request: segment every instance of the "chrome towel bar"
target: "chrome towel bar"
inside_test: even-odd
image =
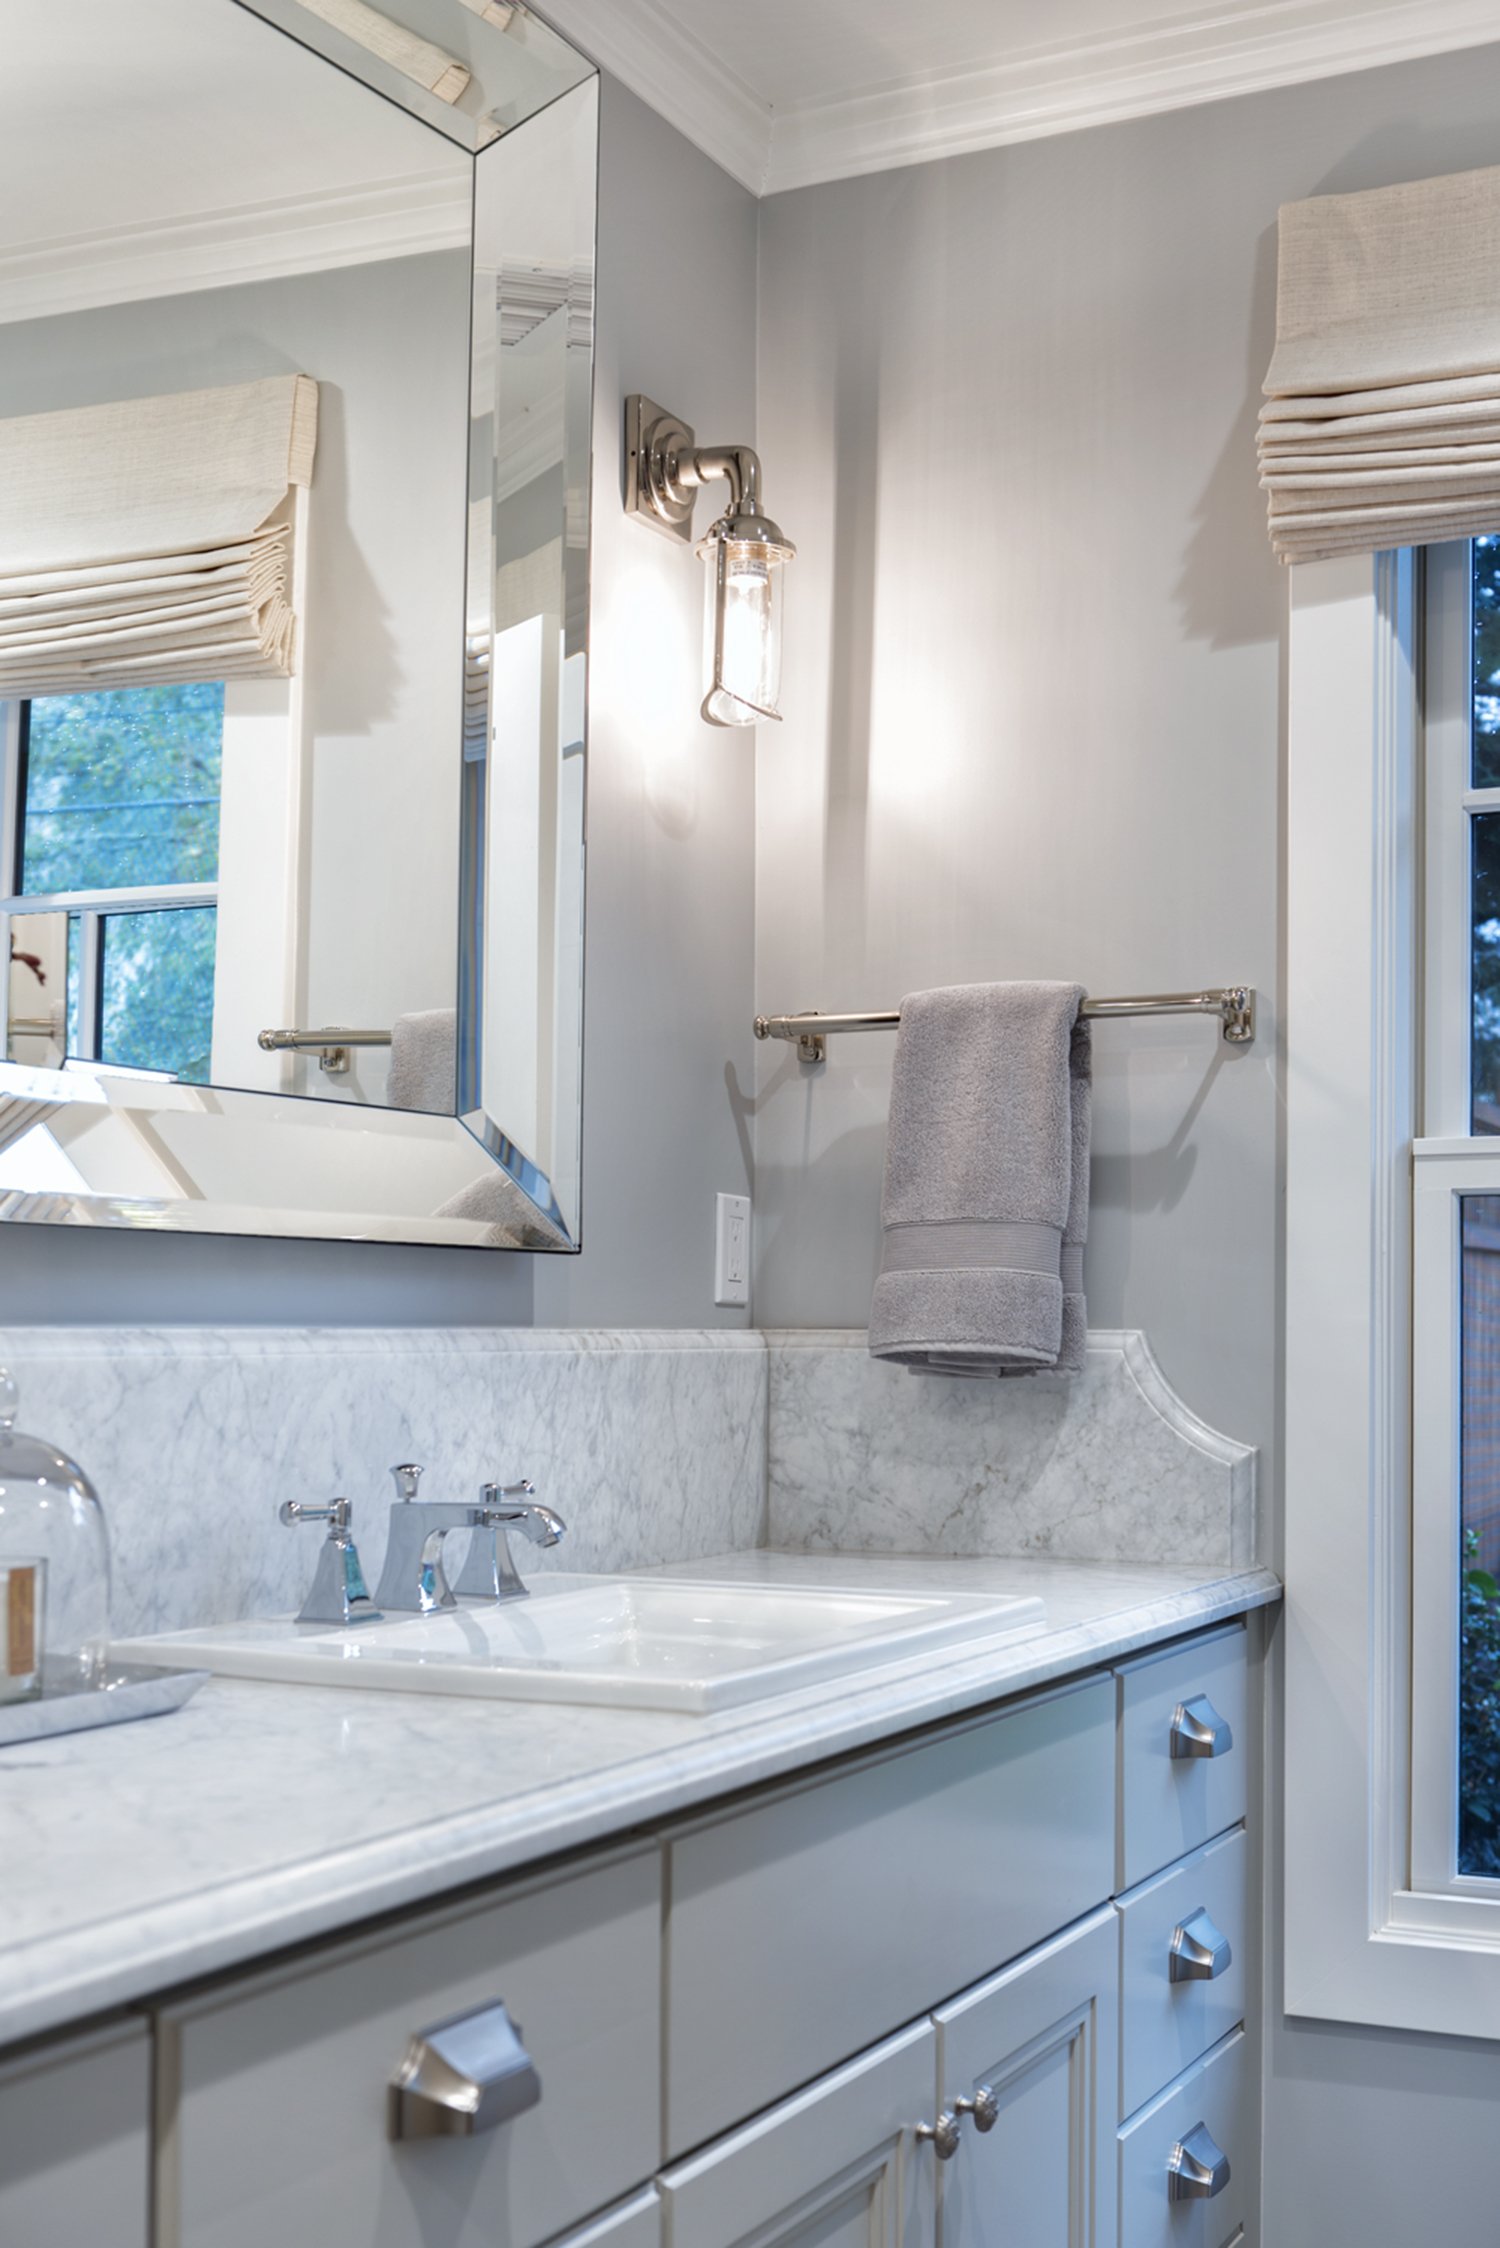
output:
[[[319,1053],[321,1069],[328,1074],[346,1074],[349,1069],[349,1049],[357,1047],[390,1047],[393,1034],[388,1030],[362,1030],[329,1024],[320,1029],[265,1029],[258,1033],[257,1044],[264,1052],[309,1051]]]
[[[1195,992],[1120,998],[1084,999],[1079,1013],[1089,1019],[1177,1014],[1212,1014],[1219,1018],[1224,1042],[1239,1047],[1254,1042],[1256,1022],[1256,993],[1253,987],[1236,986]],[[796,1041],[799,1059],[810,1064],[825,1061],[828,1035],[896,1029],[900,1021],[899,1010],[873,1013],[825,1014],[819,1011],[755,1017],[754,1028],[756,1038]]]

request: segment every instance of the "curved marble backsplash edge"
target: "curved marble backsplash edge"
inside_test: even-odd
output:
[[[1141,1331],[1091,1329],[1084,1373],[986,1381],[915,1375],[870,1358],[863,1330],[764,1330],[770,1364],[768,1474],[769,1540],[773,1547],[814,1551],[845,1550],[1207,1563],[1242,1569],[1255,1556],[1256,1449],[1212,1429],[1171,1389]]]

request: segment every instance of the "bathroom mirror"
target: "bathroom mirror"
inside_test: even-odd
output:
[[[0,906],[10,953],[6,1037],[0,1068],[0,1216],[16,1221],[559,1249],[579,1246],[590,443],[597,97],[593,68],[523,7],[490,0],[71,0],[11,0],[0,101]]]

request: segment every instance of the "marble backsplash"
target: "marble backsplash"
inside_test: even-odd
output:
[[[871,1359],[864,1330],[775,1330],[765,1333],[769,1355],[768,1536],[772,1548],[1214,1563],[1244,1568],[1255,1558],[1255,1451],[1208,1428],[1169,1388],[1140,1332],[1092,1330],[1084,1373],[987,1380],[918,1375]]]
[[[568,1525],[567,1541],[552,1554],[521,1548],[525,1570],[609,1571],[773,1548],[1249,1564],[1254,1550],[1254,1452],[1210,1431],[1169,1391],[1141,1335],[1092,1333],[1086,1373],[996,1382],[913,1376],[870,1360],[863,1331],[72,1329],[0,1330],[0,1354],[21,1387],[20,1425],[77,1458],[100,1492],[112,1530],[117,1631],[136,1634],[295,1608],[311,1578],[320,1529],[279,1524],[280,1502],[349,1496],[365,1572],[373,1584],[383,1558],[393,1462],[422,1461],[424,1497],[476,1497],[480,1482],[529,1476]]]
[[[340,1493],[354,1501],[353,1530],[372,1585],[383,1558],[393,1462],[424,1463],[424,1497],[477,1497],[479,1483],[528,1476],[568,1525],[568,1538],[553,1554],[522,1546],[524,1569],[618,1570],[754,1547],[763,1543],[767,1352],[757,1334],[690,1330],[56,1330],[0,1330],[0,1356],[20,1385],[19,1425],[68,1451],[96,1484],[108,1514],[114,1556],[114,1628],[125,1635],[295,1608],[310,1581],[320,1528],[281,1526],[276,1509],[289,1496],[317,1505]]]

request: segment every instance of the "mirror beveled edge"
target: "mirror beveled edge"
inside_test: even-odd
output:
[[[38,1069],[0,1058],[0,1152],[61,1107],[81,1103],[116,1114],[182,1178],[179,1195],[0,1189],[0,1223],[295,1239],[352,1240],[575,1253],[581,1246],[582,912],[581,831],[575,1076],[580,1096],[574,1130],[572,1207],[561,1206],[549,1176],[480,1105],[453,1116],[319,1101],[282,1093],[151,1081],[145,1074],[95,1068],[93,1075]],[[513,1189],[518,1220],[499,1228],[492,1220],[376,1208],[302,1207],[207,1197],[161,1147],[160,1126],[170,1112],[188,1110],[205,1123],[221,1118],[224,1137],[295,1130],[335,1134],[332,1157],[358,1156],[356,1167],[421,1164],[424,1148],[451,1156],[455,1145],[483,1150],[497,1179]],[[539,48],[543,69],[531,71],[528,97],[500,127],[456,114],[293,0],[228,0],[438,131],[477,160],[504,139],[508,156],[525,145],[521,128],[533,117],[581,93],[589,104],[587,355],[585,451],[579,515],[575,415],[567,416],[575,449],[569,488],[582,529],[581,552],[565,551],[570,648],[586,668],[592,382],[592,283],[597,201],[598,72],[596,66],[522,6],[515,11]],[[456,0],[451,16],[503,81],[507,40],[464,0]],[[587,743],[587,685],[583,689],[580,749]],[[383,0],[384,12],[399,20],[405,0]],[[579,342],[576,305],[571,323],[575,350]],[[576,621],[579,587],[584,599],[582,626]]]

